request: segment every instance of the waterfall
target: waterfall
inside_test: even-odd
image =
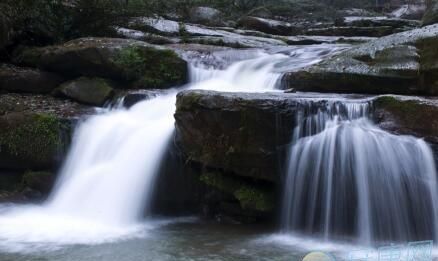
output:
[[[316,106],[314,101],[303,101],[303,108],[301,114],[297,116],[297,121],[289,156],[289,162],[284,189],[284,195],[282,213],[282,226],[284,230],[304,233],[308,235],[317,235],[325,239],[335,239],[354,240],[359,243],[369,245],[384,241],[403,241],[437,239],[438,217],[436,170],[431,150],[423,140],[408,136],[396,136],[379,129],[372,121],[372,105],[370,101],[354,102],[328,101],[324,107]]]

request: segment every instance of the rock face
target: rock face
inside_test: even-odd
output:
[[[63,80],[63,79],[55,74],[41,71],[36,69],[26,68],[3,64],[4,65],[0,65],[0,90],[15,92],[42,93],[47,93],[51,91],[59,85]]]
[[[424,100],[404,97],[400,98],[387,96],[383,96],[376,99],[373,104],[375,109],[376,116],[376,120],[381,128],[397,134],[401,134],[414,135],[423,138],[432,143],[438,144],[438,100]]]
[[[184,91],[179,94],[177,100],[177,110],[175,114],[178,144],[189,159],[209,167],[223,170],[240,176],[271,181],[278,181],[279,177],[278,172],[282,166],[278,166],[279,159],[287,149],[287,144],[291,141],[296,110],[300,107],[296,100],[286,98],[291,96],[284,94],[265,94],[223,93],[204,91]]]
[[[190,21],[194,23],[207,24],[205,25],[219,26],[223,25],[222,17],[222,13],[218,10],[210,7],[195,7],[190,10],[189,15]]]
[[[100,78],[92,78],[82,77],[75,80],[67,82],[61,85],[56,91],[60,95],[67,97],[82,103],[98,106],[101,106],[112,97],[114,91],[111,85],[110,81]]]
[[[424,15],[422,20],[423,26],[425,26],[433,24],[438,23],[438,0],[432,0],[430,5],[427,9],[425,14]]]
[[[431,26],[387,36],[350,49],[312,66],[293,72],[287,73],[284,77],[284,88],[294,88],[300,91],[367,93],[383,94],[387,93],[398,94],[429,94],[434,95],[438,93],[438,84],[437,63],[438,51],[436,47],[438,43],[438,25]]]
[[[184,84],[187,80],[187,63],[176,55],[173,51],[156,47],[140,41],[124,39],[110,38],[80,38],[61,45],[38,48],[27,49],[18,54],[15,58],[16,63],[24,64],[30,66],[37,67],[64,75],[67,77],[78,77],[82,76],[101,77],[122,81],[127,81],[132,83],[133,87],[140,88],[164,88]]]
[[[72,102],[42,95],[14,94],[5,94],[0,96],[0,170],[5,169],[25,170],[29,169],[38,170],[43,170],[50,169],[57,166],[60,162],[65,154],[66,148],[69,143],[76,117],[79,115],[89,114],[92,112],[91,108]]]

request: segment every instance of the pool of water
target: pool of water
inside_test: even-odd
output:
[[[298,248],[286,242],[281,243],[282,239],[278,237],[272,236],[274,229],[265,226],[251,225],[234,225],[205,222],[194,219],[187,219],[174,223],[170,223],[147,229],[142,235],[129,239],[95,245],[67,245],[61,246],[54,243],[38,244],[27,243],[15,252],[13,248],[4,247],[0,251],[0,261],[68,261],[72,260],[91,261],[101,260],[110,261],[167,260],[300,260],[307,250]]]

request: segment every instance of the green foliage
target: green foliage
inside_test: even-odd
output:
[[[136,87],[141,88],[163,88],[185,83],[186,79],[186,63],[182,60],[171,50],[158,50],[154,48],[139,46],[131,46],[121,50],[115,61],[116,64],[123,70],[127,80],[135,82]]]
[[[267,190],[236,177],[225,176],[220,173],[212,172],[201,174],[200,180],[206,184],[210,186],[214,187],[222,191],[233,195],[239,202],[243,210],[244,209],[248,209],[260,211],[265,212],[273,210],[273,201],[274,201],[272,193]]]

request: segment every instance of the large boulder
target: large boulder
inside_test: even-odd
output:
[[[429,94],[434,95],[438,93],[438,66],[437,62],[438,52],[437,46],[438,42],[438,24],[388,36],[366,43],[343,52],[319,63],[284,75],[284,88],[294,88],[300,91],[367,93],[383,94],[387,93],[400,94]]]
[[[62,78],[57,75],[52,73],[46,72],[36,69],[15,66],[11,65],[3,64],[0,67],[0,90],[12,92],[42,93],[47,93],[51,91],[59,85],[63,80]]]
[[[430,6],[427,7],[426,12],[423,17],[422,20],[423,26],[425,26],[433,24],[438,23],[438,0],[431,0]]]
[[[291,141],[295,114],[300,105],[297,101],[284,94],[265,94],[223,93],[208,91],[182,91],[177,98],[177,109],[175,114],[177,142],[188,158],[205,166],[234,173],[239,176],[272,181],[279,181],[279,160],[287,149],[287,144]]]
[[[209,25],[214,26],[221,26],[224,24],[223,21],[223,17],[222,13],[218,10],[210,7],[194,7],[190,9],[189,13],[189,17],[191,22]]]
[[[24,50],[15,56],[15,62],[22,64],[41,68],[45,70],[59,73],[68,77],[77,77],[84,76],[109,78],[111,79],[132,82],[134,88],[164,88],[183,84],[187,82],[187,63],[183,60],[174,52],[170,50],[148,44],[144,42],[134,40],[113,38],[80,38],[60,45],[38,48],[32,48]]]
[[[62,84],[56,91],[57,94],[65,97],[70,98],[81,103],[98,106],[102,106],[106,102],[113,96],[114,90],[110,81],[100,78],[92,78],[82,77]]]

